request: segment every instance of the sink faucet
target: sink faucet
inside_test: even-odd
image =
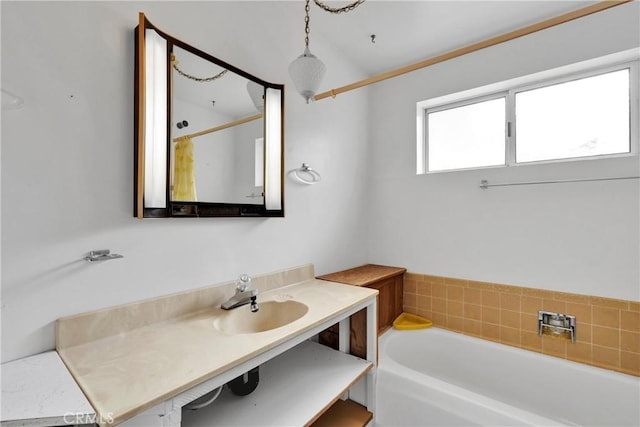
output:
[[[251,312],[257,312],[259,309],[257,302],[258,289],[248,290],[251,282],[251,276],[242,273],[236,282],[236,290],[235,295],[225,302],[221,304],[221,308],[225,310],[230,310],[243,305],[250,304]]]

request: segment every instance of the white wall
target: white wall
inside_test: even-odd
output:
[[[638,300],[639,192],[637,182],[597,183],[479,190],[480,178],[498,181],[639,174],[637,159],[422,176],[415,176],[415,105],[417,101],[620,50],[638,45],[638,3],[613,9],[585,19],[325,101],[306,106],[294,90],[285,67],[301,50],[301,39],[273,37],[275,33],[299,34],[299,22],[292,18],[292,28],[259,28],[263,1],[243,10],[243,2],[2,2],[2,87],[25,98],[23,110],[2,111],[2,362],[54,347],[54,321],[58,317],[229,280],[241,272],[260,273],[313,261],[319,274],[370,262],[404,266],[413,271]],[[286,171],[308,162],[323,175],[321,184],[307,187],[287,179],[285,219],[182,219],[138,220],[133,218],[133,32],[140,9],[159,27],[269,81],[286,83]],[[332,50],[315,36],[314,52],[328,64],[328,81],[347,84],[365,77],[343,58],[332,57]],[[123,259],[93,264],[80,260],[88,250],[104,248],[125,255]],[[255,59],[266,51],[276,56],[266,64]]]
[[[133,219],[133,29],[137,24],[137,10],[144,10],[155,25],[173,33],[153,16],[184,24],[176,30],[186,41],[206,9],[212,23],[208,50],[215,54],[219,45],[222,60],[241,53],[240,40],[217,35],[215,21],[231,21],[224,8],[238,6],[225,2],[189,3],[153,2],[137,3],[125,2],[2,2],[2,87],[25,98],[25,108],[2,112],[2,362],[54,348],[54,320],[63,316],[230,280],[242,272],[261,273],[312,262],[318,275],[365,263],[363,215],[366,164],[366,90],[332,102],[307,105],[293,90],[286,71],[287,61],[272,61],[259,78],[286,84],[286,171],[308,161],[323,174],[322,185],[304,186],[286,180],[286,218],[265,219]],[[241,47],[248,61],[240,67],[250,69],[252,49],[264,49],[251,33],[254,24],[245,20],[252,10],[233,24],[238,34],[248,38]],[[333,61],[332,74],[345,81],[362,79],[360,71],[344,67],[345,60],[324,54],[323,59]],[[108,248],[125,258],[101,263],[89,263],[80,259],[90,250]]]
[[[504,187],[481,190],[479,181],[508,182],[640,175],[638,157],[600,161],[586,161],[423,175],[416,175],[416,102],[640,46],[640,4],[635,2],[452,60],[373,86],[370,121],[373,148],[370,184],[368,262],[404,266],[413,272],[636,300],[640,300],[639,180]]]

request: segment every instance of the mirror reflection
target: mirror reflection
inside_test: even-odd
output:
[[[171,74],[173,91],[171,99],[172,114],[170,164],[170,193],[172,201],[193,201],[230,203],[263,204],[264,142],[262,115],[264,108],[264,87],[248,79],[174,45],[171,60]]]

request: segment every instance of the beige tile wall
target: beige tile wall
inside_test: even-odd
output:
[[[406,273],[404,283],[404,311],[431,319],[436,326],[509,345],[630,374],[640,377],[640,302],[614,299],[498,284],[411,273]],[[539,337],[537,333],[537,310],[557,312],[576,316],[576,343],[548,336]]]

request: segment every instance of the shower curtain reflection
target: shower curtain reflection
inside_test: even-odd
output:
[[[193,142],[189,136],[179,137],[175,145],[175,150],[174,173],[172,191],[172,200],[179,201],[197,201],[195,181],[194,154]]]

